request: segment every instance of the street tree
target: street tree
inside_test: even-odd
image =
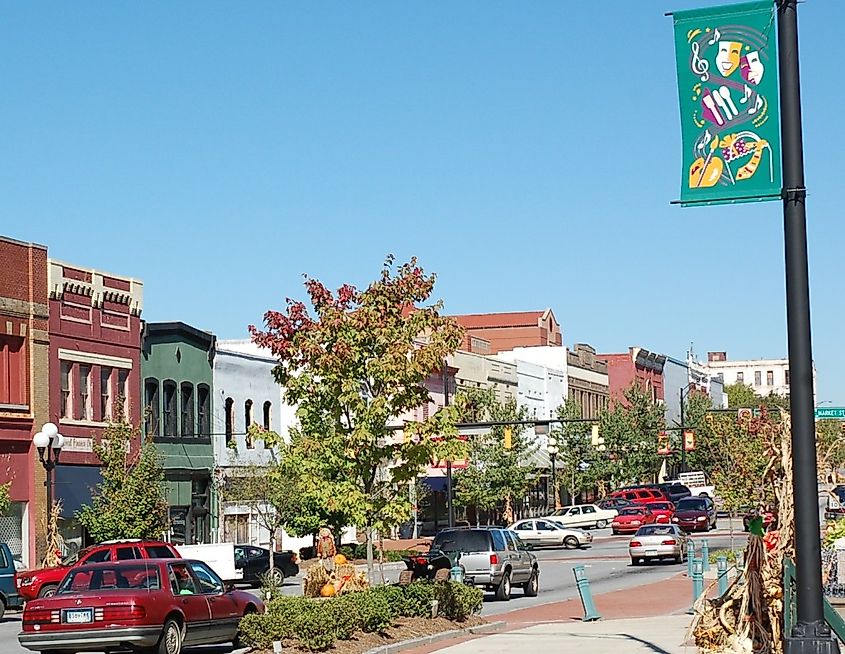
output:
[[[713,450],[710,444],[713,434],[706,419],[713,407],[713,402],[709,395],[703,392],[692,391],[684,398],[684,429],[693,432],[695,445],[693,450],[686,452],[686,464],[689,469],[709,472],[712,468],[710,455]],[[683,436],[679,433],[672,441],[678,448],[683,447]],[[680,448],[676,451],[680,454]]]
[[[591,443],[591,431],[592,427],[590,423],[578,421],[581,417],[581,406],[573,400],[567,400],[557,409],[557,418],[563,421],[554,427],[550,432],[558,441],[558,453],[556,458],[562,469],[558,477],[569,491],[570,501],[574,503],[575,499],[580,493],[593,487],[596,473],[600,471],[601,465],[599,453]],[[555,489],[555,498],[559,498],[559,493]]]
[[[737,408],[755,408],[761,405],[762,397],[756,393],[752,387],[741,382],[733,384],[728,384],[723,388],[728,398],[728,407],[732,409]]]
[[[524,425],[494,426],[487,433],[471,437],[467,453],[467,467],[456,474],[457,500],[464,506],[472,506],[489,512],[500,508],[504,520],[509,524],[514,521],[514,503],[522,500],[537,478],[537,468],[532,462],[532,455],[538,450],[532,429],[526,429]],[[515,422],[528,420],[527,408],[518,406],[514,398],[499,402],[492,389],[467,389],[459,394],[456,405],[461,407],[461,420],[473,421]],[[507,430],[511,434],[506,438]]]
[[[441,315],[442,301],[430,303],[436,276],[426,274],[414,259],[398,266],[388,256],[379,278],[362,291],[347,283],[333,293],[315,278],[304,277],[309,302],[288,299],[285,311],[270,310],[264,315],[265,330],[250,326],[253,342],[270,350],[279,362],[273,371],[277,382],[285,387],[285,401],[297,407],[298,425],[291,429],[291,437],[306,454],[300,463],[314,480],[315,494],[327,512],[347,516],[350,522],[366,529],[368,569],[373,572],[372,540],[374,530],[386,531],[407,520],[411,513],[408,487],[433,459],[456,447],[455,407],[447,407],[418,422],[405,422],[401,436],[390,426],[431,400],[423,382],[443,368],[446,357],[460,346],[463,331],[453,319]]]
[[[104,430],[102,440],[94,443],[93,449],[102,464],[100,469],[102,480],[93,493],[91,504],[82,506],[76,515],[81,525],[87,529],[94,541],[101,542],[106,540],[131,538],[148,539],[161,539],[168,527],[168,505],[164,495],[164,474],[159,455],[151,439],[143,441],[139,430],[119,416],[117,421],[109,423]],[[131,444],[141,441],[140,449],[132,450]]]
[[[837,420],[818,420],[816,425],[817,463],[819,480],[826,483],[836,483],[836,471],[845,465],[845,431],[841,422]]]

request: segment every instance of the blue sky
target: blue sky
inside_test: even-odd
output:
[[[226,338],[246,336],[245,327],[290,296],[302,297],[301,274],[307,272],[332,285],[373,280],[386,253],[418,257],[425,268],[438,273],[437,293],[453,313],[553,308],[563,325],[565,343],[589,342],[605,353],[639,345],[682,358],[692,341],[698,354],[725,349],[732,358],[780,357],[786,354],[781,205],[776,203],[686,210],[668,204],[680,193],[680,135],[671,20],[663,12],[717,3],[705,1],[476,2],[275,2],[13,3],[5,5],[0,50],[2,149],[0,160],[0,234],[47,244],[53,257],[144,279],[147,320],[182,320]],[[800,9],[814,353],[818,370],[818,399],[845,405],[845,353],[839,337],[845,311],[839,298],[845,230],[837,218],[844,159],[840,116],[845,94],[835,48],[845,16],[845,2],[809,0]]]

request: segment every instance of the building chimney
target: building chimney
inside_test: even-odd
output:
[[[708,352],[708,362],[719,362],[727,360],[727,355],[725,351],[719,352]]]

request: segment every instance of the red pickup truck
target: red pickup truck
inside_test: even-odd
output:
[[[16,579],[18,593],[25,601],[52,596],[69,570],[77,566],[85,564],[138,559],[161,558],[180,558],[181,556],[171,544],[163,541],[141,540],[118,540],[105,542],[81,550],[74,559],[66,560],[61,566],[17,572]]]

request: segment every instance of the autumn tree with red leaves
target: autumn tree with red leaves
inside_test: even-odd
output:
[[[380,277],[362,291],[346,283],[333,293],[317,280],[306,275],[305,286],[311,306],[288,298],[286,311],[267,311],[264,331],[250,325],[253,342],[270,350],[280,360],[273,374],[285,390],[286,402],[297,407],[299,425],[291,431],[291,447],[305,455],[298,458],[311,485],[305,491],[310,502],[317,499],[327,512],[346,514],[350,523],[365,529],[368,543],[368,562],[372,575],[372,531],[385,531],[408,519],[412,512],[407,489],[433,459],[455,454],[460,445],[456,434],[457,408],[443,408],[422,422],[406,422],[401,432],[391,429],[399,418],[431,401],[423,382],[441,368],[446,357],[460,346],[463,331],[452,319],[441,315],[442,301],[430,303],[436,275],[427,275],[414,259],[395,267],[393,257],[387,257]]]

